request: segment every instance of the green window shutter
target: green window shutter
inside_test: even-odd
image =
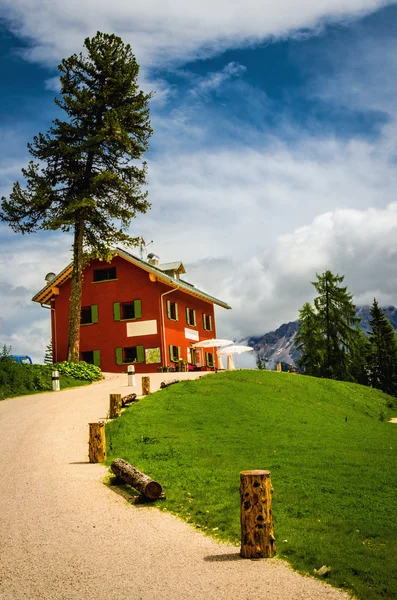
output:
[[[175,303],[175,317],[178,322],[178,305],[179,304]]]
[[[170,300],[167,300],[166,302],[167,310],[167,314],[168,318],[171,318],[171,304]]]
[[[134,310],[135,318],[141,318],[142,314],[141,307],[141,300],[134,300]]]
[[[209,353],[207,352],[206,351],[205,356],[206,366],[209,366]]]
[[[123,353],[122,348],[117,348],[115,349],[116,357],[116,364],[118,365],[122,365],[123,363]]]
[[[181,358],[181,349],[182,348],[178,347],[178,360],[182,359]]]
[[[138,345],[140,346],[137,346],[137,362],[141,363],[144,362],[144,348],[142,345]]]
[[[204,314],[202,315],[203,319],[203,326],[204,330],[207,330],[207,324],[206,315]]]
[[[186,321],[189,326],[190,324],[190,309],[188,308],[186,308]]]
[[[100,365],[100,351],[98,350],[94,350],[93,353],[93,364],[99,367]]]
[[[192,312],[193,314],[193,321],[192,325],[195,326],[196,326],[196,312],[193,308]]]
[[[209,326],[209,331],[212,331],[212,317],[210,316],[208,316]]]
[[[169,350],[170,360],[173,361],[175,360],[174,356],[173,347],[171,344],[169,347]]]
[[[94,323],[98,323],[98,305],[91,305],[91,322]]]
[[[120,307],[120,303],[118,302],[117,302],[113,304],[114,314],[114,320],[116,321],[120,321],[121,317]],[[119,364],[121,364],[120,362]]]

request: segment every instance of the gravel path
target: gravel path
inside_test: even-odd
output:
[[[0,402],[0,600],[147,600],[159,597],[163,600],[248,600],[270,596],[274,600],[323,599],[340,600],[349,596],[314,579],[298,575],[277,559],[255,561],[239,559],[237,547],[217,543],[173,516],[148,507],[133,507],[113,491],[100,482],[106,472],[103,466],[89,464],[87,456],[88,424],[106,417],[109,392],[128,394],[132,390],[126,386],[126,376],[113,375],[105,381],[88,387],[30,396]],[[152,388],[165,378],[165,373],[152,378]]]

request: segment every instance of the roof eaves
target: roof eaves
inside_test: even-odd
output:
[[[148,272],[153,274],[160,280],[176,289],[182,289],[194,296],[216,304],[226,309],[232,309],[228,304],[198,289],[190,284],[186,283],[181,280],[177,280],[166,274],[159,268],[144,261],[120,248],[116,248],[112,254],[120,256],[142,268]],[[74,263],[70,263],[51,281],[32,297],[32,301],[44,304],[49,302],[53,294],[53,288],[60,285],[70,276]]]

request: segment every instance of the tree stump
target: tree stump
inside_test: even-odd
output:
[[[273,530],[272,513],[272,488],[270,478],[270,471],[262,470],[248,470],[240,473],[241,523],[241,546],[240,555],[245,558],[268,558],[273,556],[276,552],[275,539]]]
[[[126,461],[120,458],[117,458],[111,464],[111,469],[115,475],[130,485],[146,497],[152,500],[158,499],[162,493],[162,489],[161,485],[137,469]]]
[[[119,417],[121,413],[121,407],[122,403],[121,398],[121,394],[110,394],[109,418],[112,419]]]
[[[150,394],[150,377],[146,376],[144,377],[142,377],[142,395],[146,395]]]
[[[93,463],[97,463],[104,462],[106,458],[106,450],[105,429],[105,425],[102,421],[98,423],[89,423],[89,462]]]

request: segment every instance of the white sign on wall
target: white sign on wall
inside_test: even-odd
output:
[[[157,320],[149,320],[143,321],[131,322],[127,323],[127,336],[129,337],[149,335],[157,334]]]
[[[186,339],[198,342],[199,340],[199,335],[198,331],[187,328],[185,328],[185,337]]]

